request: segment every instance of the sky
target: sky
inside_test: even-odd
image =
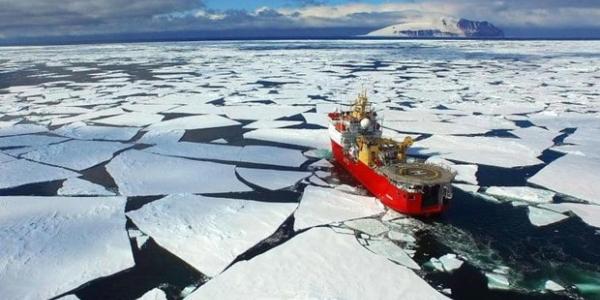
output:
[[[488,21],[502,29],[508,37],[600,37],[600,0],[370,0],[245,0],[237,1],[215,0],[0,0],[0,44],[9,41],[15,43],[37,40],[57,40],[99,36],[128,38],[141,37],[175,38],[180,37],[244,37],[344,35],[364,34],[372,30],[395,24],[427,18],[451,17]]]

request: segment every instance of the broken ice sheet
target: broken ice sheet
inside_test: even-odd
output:
[[[189,299],[287,299],[291,298],[304,299],[316,298],[327,299],[447,299],[413,272],[363,248],[356,240],[354,236],[336,233],[328,228],[314,228],[300,234],[281,245],[247,261],[240,261],[218,276],[209,281],[189,296]]]
[[[376,219],[367,218],[365,219],[357,219],[344,222],[344,225],[367,234],[371,236],[376,236],[389,231],[389,228],[383,224],[383,223]]]
[[[573,154],[568,154],[555,160],[528,179],[528,182],[545,187],[558,192],[597,204],[600,204],[600,185],[597,183],[600,182],[600,159],[595,159]]]
[[[31,197],[0,197],[0,243],[3,249],[0,254],[0,293],[4,299],[48,299],[69,291],[91,280],[110,275],[134,266],[134,262],[125,228],[126,219],[124,214],[125,198],[119,197]]]
[[[509,289],[510,284],[508,279],[505,275],[501,274],[493,273],[485,273],[488,283],[488,288],[493,289]]]
[[[555,223],[559,222],[568,218],[568,216],[550,210],[529,206],[528,209],[528,217],[530,221],[533,225],[538,227],[545,226]]]
[[[130,113],[126,113],[106,118],[93,120],[92,122],[102,124],[117,126],[127,126],[140,127],[159,122],[165,117],[158,114],[154,114],[139,112],[132,112]]]
[[[56,143],[62,142],[67,140],[66,138],[60,137],[41,135],[21,135],[17,136],[13,136],[5,137],[0,138],[0,148],[11,147],[26,147],[46,145]]]
[[[140,229],[150,236],[160,245],[184,260],[204,274],[213,277],[217,275],[238,256],[276,231],[279,227],[297,207],[297,203],[284,203],[262,202],[238,199],[216,198],[185,194],[177,194],[168,196],[145,205],[140,209],[126,213]]]
[[[92,125],[88,125],[82,122],[75,122],[61,127],[53,131],[55,134],[77,139],[92,140],[104,140],[127,141],[133,138],[139,130],[139,128],[131,127],[96,126]]]
[[[583,222],[587,223],[588,225],[600,228],[600,205],[589,204],[575,203],[571,203],[563,202],[565,203],[549,204],[544,204],[539,206],[553,211],[562,213],[569,212],[569,211],[581,218]]]
[[[453,160],[508,168],[531,165],[542,164],[543,162],[537,158],[541,153],[538,148],[537,150],[519,143],[519,139],[511,138],[484,137],[446,136],[440,135],[435,135],[429,138],[416,142],[409,151],[416,152],[426,155],[438,155],[444,158]]]
[[[350,194],[336,189],[307,186],[305,189],[299,206],[295,213],[295,220],[294,227],[295,231],[305,228],[337,222],[380,214],[384,212],[383,205],[375,198]]]
[[[373,240],[369,240],[367,245],[365,247],[370,250],[376,254],[380,255],[389,259],[395,262],[411,269],[419,270],[421,269],[419,265],[401,248],[391,241],[383,239],[377,239]]]
[[[244,138],[287,144],[295,145],[320,149],[330,149],[330,140],[326,129],[296,129],[276,128],[274,129],[270,128],[268,129],[259,129],[244,133]]]
[[[45,182],[63,179],[71,177],[78,177],[80,174],[61,168],[53,167],[37,163],[22,159],[18,159],[8,162],[0,163],[0,184],[0,189],[10,188],[33,183]]]
[[[155,288],[147,292],[143,295],[137,300],[167,300],[167,297],[165,293],[161,290],[157,288]]]
[[[38,125],[32,124],[18,124],[11,126],[2,128],[1,126],[0,129],[0,136],[10,136],[28,134],[38,133],[47,131],[47,127]]]
[[[22,155],[22,157],[39,162],[63,167],[75,170],[83,170],[99,164],[107,160],[111,159],[114,153],[132,145],[122,143],[114,142],[88,141],[72,140],[66,142],[42,147],[38,147]]]
[[[303,179],[311,175],[310,172],[295,171],[273,170],[266,169],[246,168],[237,167],[236,172],[245,180],[251,183],[269,190],[277,190],[287,188],[294,185]]]
[[[529,202],[534,203],[548,203],[552,202],[555,193],[547,190],[535,188],[524,186],[494,186],[488,187],[485,191],[485,193],[493,196],[510,200],[520,200]]]
[[[103,186],[95,184],[91,182],[78,178],[69,178],[63,182],[62,186],[57,192],[58,195],[67,196],[93,196],[91,195],[100,196],[114,196],[115,193],[107,190]]]
[[[432,156],[425,161],[429,163],[439,164],[451,169],[456,172],[455,181],[463,182],[474,185],[478,185],[478,182],[476,174],[478,170],[478,166],[469,164],[456,164],[438,156]]]
[[[252,189],[240,182],[235,175],[235,166],[231,165],[185,159],[152,154],[137,150],[129,150],[118,155],[106,165],[106,169],[116,182],[121,195],[132,196],[164,195],[175,193],[225,193],[251,191]]]
[[[244,126],[243,128],[250,129],[271,128],[279,128],[293,126],[302,124],[302,122],[300,121],[296,121],[276,120],[259,120]]]
[[[299,167],[308,159],[298,150],[268,146],[258,146],[251,145],[243,147],[240,156],[241,161],[260,164],[277,165],[293,167]]]
[[[240,125],[240,123],[236,121],[220,116],[216,115],[200,115],[198,116],[190,116],[177,118],[164,121],[150,125],[146,130],[155,131],[165,131],[180,130],[203,129],[221,127],[233,126]]]

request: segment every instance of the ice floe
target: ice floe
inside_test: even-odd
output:
[[[235,166],[231,165],[162,156],[137,150],[129,150],[118,155],[106,165],[106,169],[113,178],[119,188],[119,194],[129,196],[162,195],[174,193],[224,193],[250,191],[249,187],[240,182],[235,176]]]
[[[245,180],[260,187],[270,190],[277,190],[287,188],[294,185],[303,179],[311,175],[311,172],[295,171],[273,170],[266,169],[246,168],[237,167],[236,171],[238,175]]]
[[[548,225],[559,222],[568,218],[566,215],[549,210],[530,206],[528,208],[528,218],[532,224],[539,227]]]
[[[294,229],[299,230],[305,228],[337,222],[379,214],[384,212],[383,205],[375,198],[350,194],[336,189],[307,186],[304,192],[299,206],[295,213],[295,218]]]
[[[544,163],[536,157],[541,154],[541,152],[521,144],[518,139],[510,138],[484,137],[473,137],[435,135],[431,137],[417,142],[413,146],[410,151],[416,151],[421,154],[438,155],[447,159],[508,168],[540,164]]]
[[[293,126],[302,124],[302,122],[300,121],[296,121],[274,120],[259,120],[254,122],[253,122],[246,125],[242,128],[252,129],[273,128],[279,128]]]
[[[600,228],[600,205],[587,204],[577,203],[566,203],[548,204],[544,204],[539,206],[541,207],[562,213],[569,212],[569,211],[581,218],[583,222],[587,223],[588,225]]]
[[[117,126],[127,126],[140,127],[159,122],[165,117],[158,114],[153,114],[141,112],[132,112],[130,113],[126,113],[106,118],[93,120],[92,122],[102,124]]]
[[[70,291],[93,279],[110,275],[134,266],[134,262],[125,228],[126,219],[124,213],[125,199],[120,197],[0,197],[0,236],[0,240],[3,250],[0,255],[0,293],[4,299],[48,299]]]
[[[508,289],[510,285],[510,283],[508,279],[504,274],[492,273],[485,273],[488,283],[488,287],[491,289]]]
[[[0,148],[13,147],[29,147],[45,145],[63,142],[67,140],[66,138],[60,137],[41,135],[20,135],[18,136],[14,136],[4,137],[0,138]]]
[[[268,146],[255,146],[251,145],[243,147],[240,156],[241,161],[259,164],[277,165],[295,167],[299,167],[308,159],[298,150]]]
[[[0,136],[10,136],[28,134],[38,133],[47,131],[47,127],[34,124],[16,124],[16,125],[8,127],[0,128]]]
[[[566,289],[557,283],[551,280],[547,280],[544,284],[544,289],[547,290],[555,292],[557,292],[565,290]]]
[[[146,128],[149,130],[158,130],[163,131],[180,130],[203,129],[221,127],[241,125],[236,121],[221,116],[215,115],[200,115],[198,116],[190,116],[177,118],[157,123]]]
[[[37,163],[22,159],[18,159],[8,162],[0,163],[0,174],[4,174],[0,178],[0,189],[15,187],[27,184],[52,181],[80,176],[80,174],[61,168],[53,167]]]
[[[401,248],[391,241],[383,239],[376,239],[374,240],[369,240],[365,247],[370,250],[374,253],[380,255],[389,259],[395,262],[411,269],[419,270],[421,269],[419,265]]]
[[[100,126],[88,125],[82,122],[76,122],[61,127],[53,131],[55,134],[76,139],[95,140],[104,140],[127,141],[133,138],[139,130],[139,128],[131,127],[122,127]]]
[[[138,298],[138,300],[167,300],[167,297],[165,293],[161,290],[157,288],[155,288],[145,293],[142,297]]]
[[[446,299],[443,295],[436,291],[410,270],[396,264],[381,256],[374,254],[360,246],[353,236],[335,233],[330,228],[314,228],[297,236],[285,243],[248,261],[240,261],[217,277],[209,281],[188,297],[192,299],[238,299],[291,298],[306,299],[310,298],[333,299],[371,299],[394,298],[427,299]]]
[[[368,219],[357,219],[344,222],[344,224],[350,228],[360,231],[367,234],[371,236],[376,236],[385,233],[390,229],[380,221],[376,219],[366,218]]]
[[[158,154],[191,158],[213,160],[231,161],[236,162],[240,160],[240,157],[243,147],[208,143],[180,142],[167,142],[165,143],[159,143],[158,145],[144,149],[144,151]]]
[[[458,255],[450,253],[437,258],[433,257],[429,260],[428,264],[435,270],[441,272],[446,272],[450,273],[453,272],[461,267],[464,262],[456,256]]]
[[[100,196],[114,196],[115,193],[107,190],[103,186],[78,178],[69,178],[63,182],[61,187],[57,192],[58,195],[67,196],[93,196],[91,195]]]
[[[541,170],[533,176],[528,179],[528,182],[548,188],[557,192],[585,200],[596,204],[600,204],[600,185],[597,184],[600,182],[600,160],[590,159],[583,156],[568,154],[555,160]]]
[[[330,141],[328,133],[326,129],[294,129],[276,128],[274,129],[259,129],[248,132],[243,135],[245,139],[253,139],[301,146],[322,149],[330,149]]]
[[[22,155],[22,157],[39,162],[63,167],[75,170],[83,170],[101,163],[112,158],[114,153],[132,145],[115,142],[85,141],[73,140],[65,142],[42,147],[38,147]]]
[[[478,166],[469,164],[456,164],[444,159],[437,156],[433,156],[428,158],[426,162],[438,164],[448,167],[456,173],[455,181],[469,183],[467,184],[477,185],[478,183],[476,174],[478,170]]]
[[[499,198],[503,198],[509,200],[520,200],[529,202],[534,203],[550,203],[555,195],[552,191],[524,186],[494,186],[488,187],[485,191],[485,193]]]
[[[279,227],[297,207],[297,203],[278,203],[253,201],[238,199],[216,198],[186,194],[177,194],[168,196],[145,205],[140,209],[126,213],[140,229],[150,236],[160,245],[184,260],[203,273],[212,277],[217,275],[224,269],[238,256],[276,231]]]

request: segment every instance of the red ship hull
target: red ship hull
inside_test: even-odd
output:
[[[443,212],[447,207],[447,203],[440,202],[430,205],[423,205],[424,195],[418,192],[412,193],[397,187],[393,184],[384,176],[377,173],[373,169],[361,162],[353,160],[345,156],[342,146],[332,139],[331,141],[333,156],[336,162],[346,170],[362,185],[372,194],[376,197],[386,206],[400,213],[417,216],[425,216],[439,214]]]

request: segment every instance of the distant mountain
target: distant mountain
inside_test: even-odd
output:
[[[416,38],[445,37],[480,38],[497,38],[504,37],[503,31],[487,21],[473,21],[465,19],[458,19],[450,17],[441,17],[443,18],[422,19],[393,25],[370,32],[366,36],[399,37],[412,37]]]

